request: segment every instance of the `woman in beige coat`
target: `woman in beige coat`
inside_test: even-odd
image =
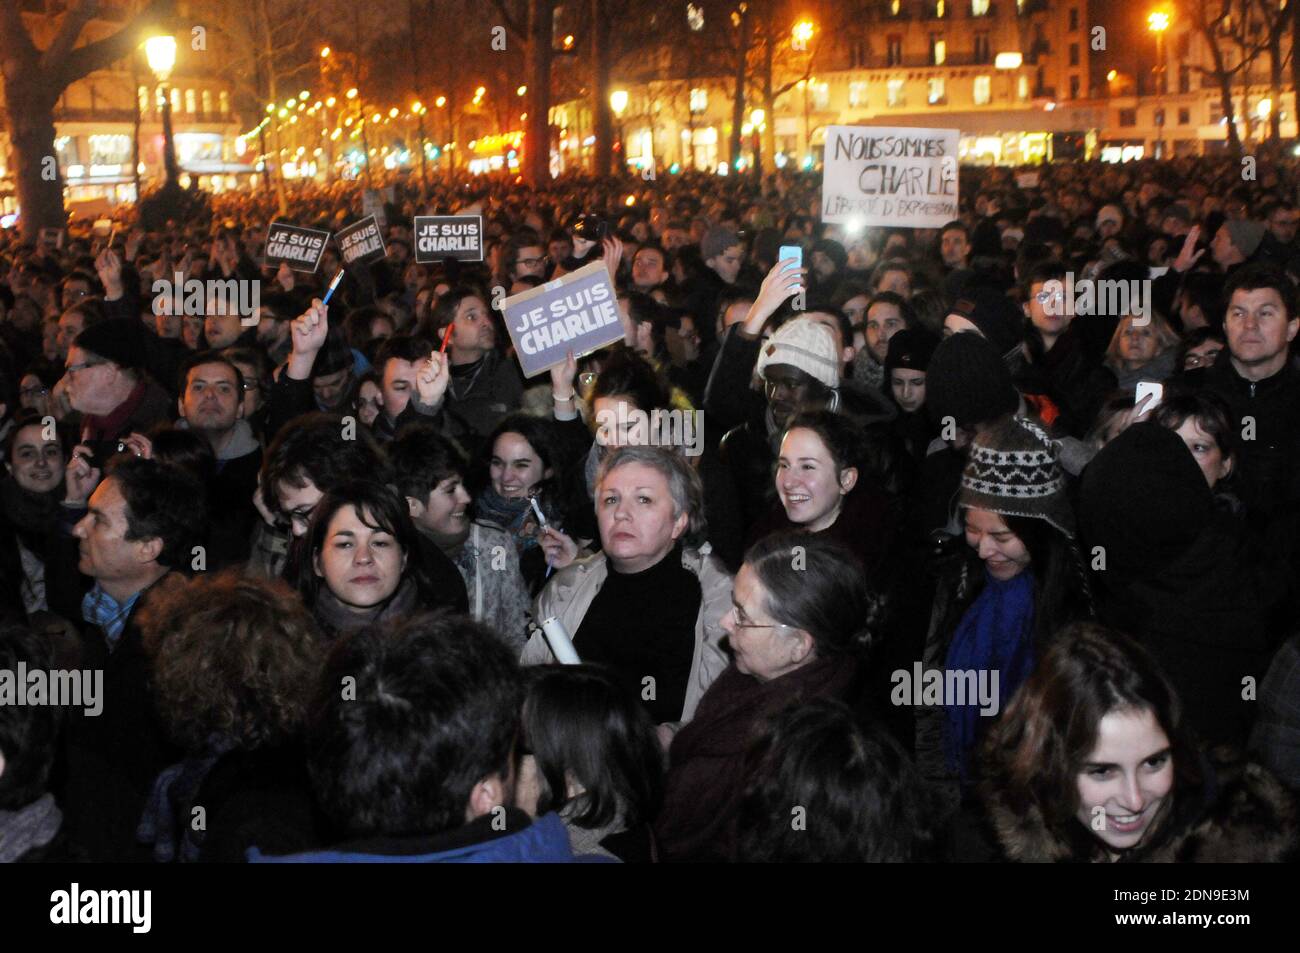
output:
[[[540,623],[556,618],[570,636],[583,662],[603,665],[625,689],[635,694],[661,728],[661,740],[670,740],[671,732],[693,716],[701,697],[729,662],[719,642],[724,633],[719,622],[731,603],[732,580],[704,540],[703,493],[698,475],[681,456],[665,450],[648,447],[624,447],[608,456],[598,472],[595,505],[603,551],[558,571],[537,598],[535,617]],[[543,633],[535,631],[520,657],[525,666],[556,661]]]

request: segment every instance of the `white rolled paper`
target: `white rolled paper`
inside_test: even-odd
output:
[[[581,662],[570,636],[558,618],[552,616],[540,624],[548,644],[554,656],[560,663],[568,665],[577,664]]]

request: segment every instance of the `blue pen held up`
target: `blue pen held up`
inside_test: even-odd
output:
[[[340,284],[345,274],[345,270],[340,268],[330,283],[322,301],[323,305],[328,305],[333,294]]]

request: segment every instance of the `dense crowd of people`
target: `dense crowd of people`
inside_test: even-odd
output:
[[[0,231],[0,773],[0,861],[1282,861],[1295,857],[1300,779],[1300,238],[1300,166],[1272,163],[1247,182],[1227,159],[961,170],[961,217],[931,230],[824,224],[814,175],[563,179],[533,190],[510,178],[392,182],[383,208],[384,258],[347,271],[327,305],[325,287],[343,266],[333,243],[313,273],[263,261],[267,226],[275,220],[334,232],[363,218],[360,183],[221,196],[164,231],[144,232],[125,208],[110,235],[76,226],[40,244]],[[617,290],[623,340],[524,379],[502,316],[502,301],[600,260]],[[484,261],[415,262],[414,214],[481,214]],[[54,693],[85,673],[76,703]]]

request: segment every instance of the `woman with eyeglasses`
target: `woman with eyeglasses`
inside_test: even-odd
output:
[[[744,789],[746,748],[766,720],[793,703],[828,697],[855,704],[859,698],[861,665],[872,642],[880,611],[878,600],[869,592],[863,567],[848,548],[824,536],[778,532],[750,547],[732,588],[732,606],[721,618],[733,659],[699,703],[694,719],[677,733],[670,748],[665,800],[654,830],[663,856],[670,861],[730,860],[736,853],[738,816]]]
[[[1280,862],[1293,855],[1298,842],[1294,799],[1266,769],[1219,749],[1203,753],[1187,732],[1180,698],[1148,652],[1126,637],[1091,623],[1067,627],[989,733],[982,751],[982,799],[1001,858],[1022,862],[1177,862],[1181,863]]]
[[[22,376],[19,386],[19,404],[21,408],[35,412],[39,416],[53,414],[53,403],[51,395],[51,389],[58,379],[58,375],[52,374],[43,366],[29,371]]]

